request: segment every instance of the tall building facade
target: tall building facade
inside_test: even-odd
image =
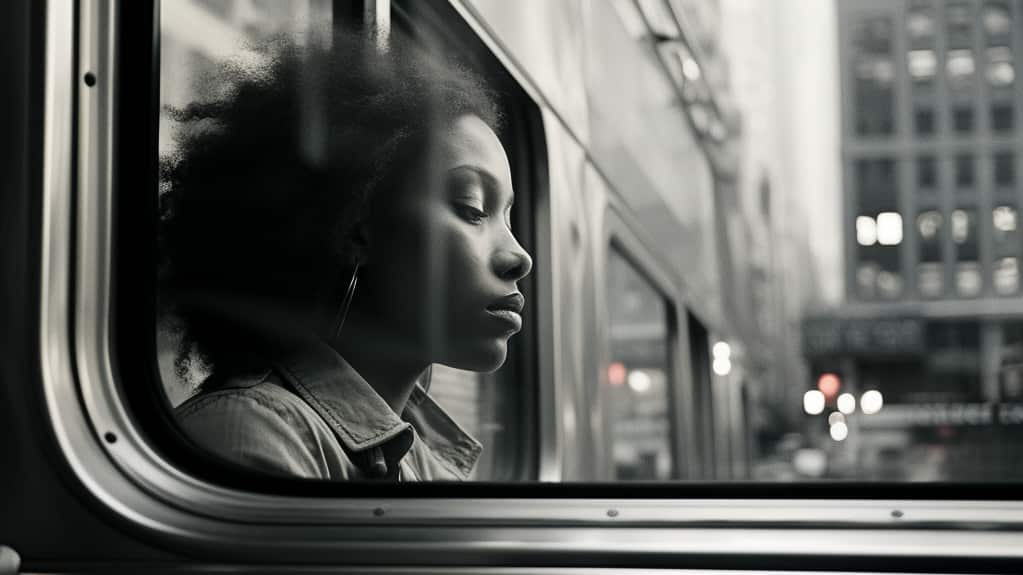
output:
[[[1013,365],[1023,338],[1023,295],[1020,283],[1020,260],[1023,255],[1019,216],[1023,200],[1023,83],[1016,77],[1023,44],[1023,0],[837,0],[842,105],[843,233],[846,303],[832,314],[808,319],[804,326],[805,350],[818,374],[837,372],[850,392],[881,391],[886,407],[875,415],[858,417],[849,437],[848,475],[900,479],[977,479],[1020,475],[1023,471],[1014,461],[1019,426],[1014,415],[1023,396],[1023,386]]]

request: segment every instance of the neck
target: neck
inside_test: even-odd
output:
[[[353,309],[346,320],[340,335],[330,343],[388,405],[398,416],[402,413],[419,377],[428,366],[428,362],[414,359],[402,351],[407,350],[408,346],[397,345],[393,337],[380,332],[377,322],[364,319]]]

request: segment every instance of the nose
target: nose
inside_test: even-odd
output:
[[[533,263],[531,258],[514,237],[509,234],[510,243],[497,250],[494,254],[491,262],[494,273],[503,280],[511,282],[516,282],[528,275],[532,268]]]

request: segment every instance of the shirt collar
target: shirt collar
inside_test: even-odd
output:
[[[322,342],[314,342],[278,358],[276,366],[297,392],[332,429],[348,451],[359,452],[380,446],[392,462],[401,459],[411,448],[416,434],[445,465],[463,479],[468,479],[483,447],[462,429],[426,393],[418,384],[411,394],[402,417],[398,416],[353,367],[332,348]]]

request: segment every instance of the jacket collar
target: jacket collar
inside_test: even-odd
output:
[[[354,368],[332,348],[318,340],[279,357],[275,366],[306,403],[331,427],[347,451],[358,453],[379,446],[391,461],[400,460],[411,448],[417,435],[445,465],[463,479],[467,480],[482,450],[482,446],[462,429],[417,384],[410,397],[403,414],[400,418]]]

